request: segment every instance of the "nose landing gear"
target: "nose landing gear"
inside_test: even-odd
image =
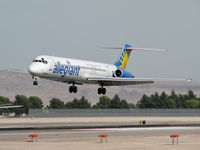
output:
[[[37,77],[35,76],[31,77],[34,79],[33,84],[35,86],[39,85],[38,84]]]
[[[36,79],[34,82],[33,80],[33,85],[36,86],[38,85],[38,81]]]

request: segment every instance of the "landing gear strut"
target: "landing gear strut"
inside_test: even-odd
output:
[[[103,88],[103,86],[99,88],[98,89],[98,94],[100,95],[101,94],[105,95],[106,93],[106,88]]]
[[[74,83],[73,85],[69,87],[69,92],[72,93],[77,93],[77,88],[78,87],[74,86]]]

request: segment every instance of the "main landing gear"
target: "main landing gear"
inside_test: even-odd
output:
[[[72,93],[77,93],[77,88],[78,87],[74,86],[74,83],[73,85],[69,87],[69,92]]]
[[[98,89],[98,94],[100,95],[101,94],[105,95],[106,93],[106,88],[103,88],[103,86],[99,88]]]
[[[33,84],[35,86],[39,85],[38,84],[37,77],[33,76],[32,78],[34,79]]]

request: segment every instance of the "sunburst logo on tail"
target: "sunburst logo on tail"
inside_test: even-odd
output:
[[[129,58],[129,56],[126,50],[124,50],[120,58],[121,65],[119,67],[123,69],[125,69]]]
[[[115,65],[125,70],[126,68],[127,63],[129,58],[130,52],[131,54],[131,49],[127,49],[133,46],[126,44],[125,44],[122,50],[121,56],[120,57],[118,61],[118,62],[115,63]]]

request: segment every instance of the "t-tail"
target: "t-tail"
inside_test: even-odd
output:
[[[126,68],[127,63],[132,50],[138,50],[153,51],[165,51],[164,49],[160,49],[144,48],[137,48],[130,46],[132,45],[127,44],[126,43],[122,49],[122,52],[119,59],[115,64],[116,66],[121,68],[125,70]],[[114,49],[120,49],[118,48],[111,48]]]
[[[115,64],[116,66],[121,68],[125,70],[126,68],[127,63],[131,52],[133,50],[131,49],[127,49],[129,48],[133,47],[132,46],[128,44],[125,44],[122,50],[122,53],[119,59]]]

